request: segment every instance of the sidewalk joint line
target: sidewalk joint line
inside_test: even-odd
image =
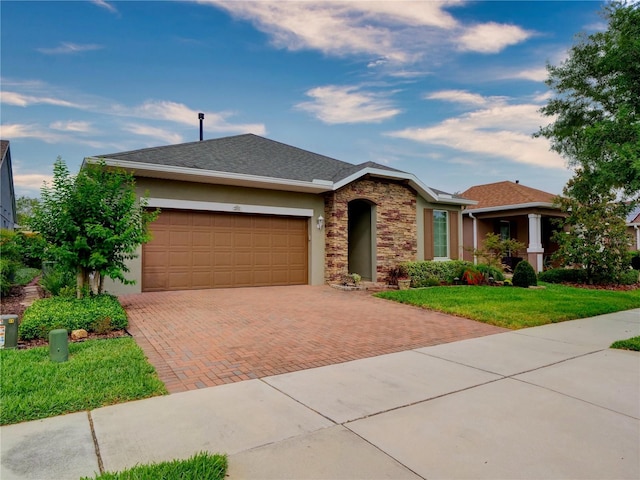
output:
[[[100,452],[99,446],[97,438],[95,431],[94,425],[90,410],[88,410],[87,413],[88,418],[92,437],[95,451],[99,468],[100,474],[104,474],[104,467]]]

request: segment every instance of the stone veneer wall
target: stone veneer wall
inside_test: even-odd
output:
[[[342,274],[348,274],[348,202],[358,199],[367,200],[376,204],[376,268],[378,281],[384,281],[388,270],[400,262],[417,260],[416,192],[409,187],[398,182],[379,179],[363,179],[352,183],[325,197],[325,279],[328,284],[339,280]]]

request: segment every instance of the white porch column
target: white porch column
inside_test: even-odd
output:
[[[543,258],[544,250],[541,239],[542,239],[541,216],[540,214],[528,214],[529,224],[529,244],[527,250],[528,260],[531,264],[537,273],[543,271]]]

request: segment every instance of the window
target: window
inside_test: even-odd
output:
[[[449,254],[448,249],[448,211],[434,210],[433,215],[434,249],[434,258],[448,258]]]

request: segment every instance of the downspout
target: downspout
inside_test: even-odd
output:
[[[638,224],[634,224],[634,228],[636,231],[636,250],[639,250],[640,252],[640,225]]]
[[[474,216],[472,212],[466,212],[470,215],[469,216],[473,221],[473,238],[474,260],[474,264],[477,264],[477,256],[475,255],[475,251],[477,251],[477,222],[477,218],[475,217]]]

